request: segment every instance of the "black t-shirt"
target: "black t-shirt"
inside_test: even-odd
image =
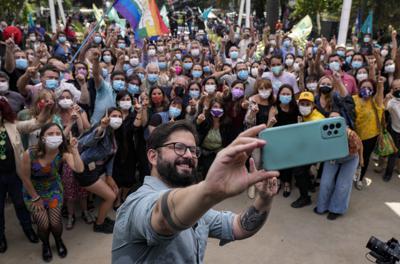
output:
[[[4,154],[6,156],[6,160],[2,160],[0,156],[0,174],[7,173],[15,172],[16,168],[15,163],[15,159],[14,154],[13,147],[9,139],[8,133],[6,131],[5,133],[0,131],[0,149],[4,148],[5,151]],[[4,138],[3,134],[4,135],[6,136]],[[3,153],[0,154],[1,156]]]
[[[287,112],[283,111],[278,103],[277,107],[278,113],[276,117],[277,121],[277,122],[275,125],[275,127],[287,125],[292,124],[294,124],[298,122],[298,117],[300,114],[297,107],[291,111]]]

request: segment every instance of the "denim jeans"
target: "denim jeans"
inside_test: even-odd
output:
[[[9,175],[0,174],[0,238],[3,234],[4,236],[5,224],[4,210],[6,193],[8,193],[14,205],[15,211],[19,221],[23,229],[28,229],[32,228],[30,215],[28,211],[25,206],[23,199],[22,190],[22,183],[18,176],[12,171]],[[14,220],[8,219],[12,221]]]
[[[347,210],[349,205],[352,187],[353,175],[355,174],[359,160],[359,155],[351,155],[342,159],[324,162],[324,168],[322,174],[320,185],[320,190],[317,203],[317,211],[321,213],[327,211],[339,214],[344,214]]]

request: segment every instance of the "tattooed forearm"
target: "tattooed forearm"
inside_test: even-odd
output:
[[[268,214],[265,210],[265,212],[261,212],[257,210],[254,206],[250,206],[246,211],[244,211],[240,218],[240,224],[243,229],[244,230],[248,232],[253,232],[259,229],[264,223],[268,216]]]

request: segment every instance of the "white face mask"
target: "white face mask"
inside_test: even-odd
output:
[[[214,93],[216,89],[216,85],[211,84],[209,85],[205,85],[205,91],[210,94],[213,94]]]
[[[252,68],[251,70],[251,74],[253,77],[257,77],[258,75],[258,68]]]
[[[64,109],[68,109],[73,105],[73,101],[70,99],[62,99],[58,102],[60,106],[60,107]]]
[[[192,49],[191,51],[191,55],[195,57],[199,56],[200,52],[200,50],[198,49]]]
[[[270,89],[266,90],[259,90],[258,92],[259,96],[263,99],[265,99],[269,98],[272,92],[272,90]]]
[[[119,104],[120,108],[124,110],[129,110],[132,106],[132,102],[130,101],[120,101]]]
[[[307,116],[311,113],[312,109],[312,106],[301,106],[300,104],[299,109],[299,111],[302,116]]]
[[[139,63],[139,59],[137,58],[131,58],[130,60],[130,64],[133,66],[137,66]]]
[[[271,39],[269,42],[272,46],[276,46],[276,40],[275,39]]]
[[[111,128],[113,128],[115,130],[119,128],[122,124],[122,118],[118,117],[111,117],[110,120],[110,124]]]
[[[36,42],[36,36],[30,36],[29,38],[32,42]]]
[[[300,70],[300,66],[299,63],[295,62],[293,65],[293,69],[297,72],[301,71]]]
[[[163,52],[164,51],[164,47],[163,46],[159,46],[158,48],[157,46],[157,51],[159,52]]]
[[[0,82],[0,92],[5,92],[9,90],[9,85],[8,81],[4,82]]]
[[[56,149],[60,146],[63,141],[62,136],[48,136],[44,138],[45,144],[47,148],[52,150]]]
[[[368,79],[368,74],[366,73],[360,73],[356,75],[357,80],[360,82],[363,80]]]
[[[381,50],[381,54],[384,58],[385,57],[388,55],[388,50],[384,49]]]
[[[288,66],[292,66],[294,62],[294,60],[292,59],[286,59],[285,64]]]
[[[148,55],[151,56],[155,56],[156,52],[156,50],[154,49],[150,49],[152,50],[148,50]]]
[[[385,72],[390,73],[394,73],[395,71],[395,64],[389,64],[391,65],[386,65],[384,69],[385,69]]]
[[[307,83],[307,85],[306,85],[308,90],[313,91],[315,91],[317,87],[317,83],[313,82],[314,83]]]

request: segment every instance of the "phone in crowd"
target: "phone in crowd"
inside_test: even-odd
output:
[[[320,120],[277,127],[268,128],[259,133],[259,138],[266,140],[267,144],[263,148],[261,154],[264,170],[281,170],[325,161],[338,159],[346,157],[349,153],[345,119],[341,117],[335,117]]]

